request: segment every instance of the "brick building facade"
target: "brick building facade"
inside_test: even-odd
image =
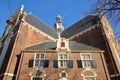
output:
[[[77,22],[68,28],[64,30],[64,25],[63,27],[62,19],[60,15],[57,16],[55,26],[55,30],[52,29],[47,25],[40,20],[33,16],[33,15],[23,12],[23,7],[22,5],[14,15],[11,20],[8,20],[7,23],[8,23],[6,27],[3,35],[0,40],[0,80],[120,80],[120,48],[117,40],[115,37],[111,27],[108,21],[101,11],[100,10],[98,15],[89,15],[87,16],[83,19]]]

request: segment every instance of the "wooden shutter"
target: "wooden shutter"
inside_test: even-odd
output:
[[[69,68],[73,68],[73,61],[72,60],[68,60],[67,63],[67,67]]]
[[[95,60],[92,61],[92,66],[93,68],[97,68],[97,64]]]
[[[45,68],[49,66],[49,61],[48,60],[44,60],[44,66]]]
[[[77,60],[77,62],[78,68],[82,68],[82,61],[81,60]]]
[[[30,59],[28,65],[29,68],[33,67],[33,64],[34,60],[32,59]]]
[[[53,60],[53,66],[54,68],[58,68],[58,60]]]

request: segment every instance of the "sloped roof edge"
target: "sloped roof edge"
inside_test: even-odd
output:
[[[93,27],[93,25],[97,24],[97,21],[98,17],[97,16],[89,15],[84,18],[75,23],[66,29],[61,33],[61,37],[68,38],[69,38],[75,35],[76,34],[77,34],[89,28]],[[34,26],[38,29],[44,32],[50,36],[56,39],[58,38],[57,32],[51,28],[49,27],[51,26],[49,26],[36,17],[32,16],[34,15],[28,14],[25,19],[25,21]]]
[[[57,38],[58,38],[57,32],[51,28],[49,27],[51,26],[49,26],[36,17],[30,14],[27,14],[26,19],[25,17],[25,21],[32,25],[38,29],[44,32],[50,36],[56,39]]]
[[[84,18],[80,20],[66,29],[62,32],[61,36],[65,38],[69,38],[75,35],[76,34],[77,34],[89,28],[94,27],[93,25],[97,24],[97,21],[98,17],[97,16],[89,15]]]

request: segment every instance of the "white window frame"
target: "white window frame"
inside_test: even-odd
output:
[[[43,53],[35,53],[34,60],[34,67],[36,68],[40,68],[44,67],[44,65],[42,66],[42,64],[44,63],[40,62],[40,61],[45,60],[45,54]],[[36,58],[36,55],[44,55],[44,58],[38,57],[40,58]],[[41,66],[37,66],[36,65],[36,60],[37,62],[38,60],[40,64],[38,65],[41,65]]]
[[[69,59],[69,55],[66,53],[59,53],[58,56],[58,67],[61,68],[67,68],[67,62]],[[60,55],[66,55],[66,59],[64,56],[61,60]],[[60,65],[63,63],[63,66]]]
[[[84,68],[91,68],[92,66],[91,60],[92,61],[91,53],[84,53],[80,54],[80,55],[82,62],[83,69]],[[89,56],[88,60],[85,56],[83,59],[83,55],[89,55]]]

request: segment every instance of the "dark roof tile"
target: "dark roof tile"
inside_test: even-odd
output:
[[[57,43],[55,42],[43,42],[45,43],[38,44],[28,47],[25,48],[25,50],[56,50],[57,46]],[[70,51],[71,50],[100,50],[100,49],[86,45],[86,44],[79,43],[74,41],[70,41],[69,44]]]
[[[65,38],[67,38],[71,37],[76,34],[81,32],[91,27],[93,27],[93,24],[94,26],[97,22],[97,16],[92,16],[90,15],[81,20],[77,22],[62,32],[61,36]]]
[[[61,35],[62,37],[67,38],[71,37],[76,34],[85,30],[91,27],[93,27],[93,24],[94,26],[97,22],[97,16],[92,16],[90,15],[81,20],[77,22],[62,32]],[[37,18],[30,14],[29,13],[25,19],[25,21],[32,25],[38,29],[44,32],[52,37],[56,39],[58,38],[57,32],[49,27],[49,26],[44,23]]]

